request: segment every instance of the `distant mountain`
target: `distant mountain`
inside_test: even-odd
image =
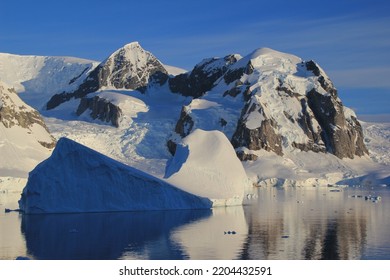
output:
[[[0,155],[0,170],[2,176],[15,176],[26,177],[28,172],[37,164],[48,156],[55,145],[56,141],[50,134],[46,126],[44,121],[38,112],[26,104],[20,99],[15,91],[4,83],[0,81]]]

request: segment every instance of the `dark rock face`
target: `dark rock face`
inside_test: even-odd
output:
[[[324,142],[322,138],[322,127],[315,127],[314,120],[315,118],[307,103],[307,97],[301,99],[301,104],[302,108],[301,117],[297,121],[299,125],[310,140],[306,143],[299,143],[293,142],[292,145],[297,148],[303,151],[326,152],[326,148]]]
[[[243,67],[235,69],[229,69],[224,76],[224,79],[227,85],[233,82],[238,80],[245,74],[249,75],[253,73],[254,69],[254,68],[251,62],[249,60],[249,63],[245,66],[247,67]]]
[[[346,116],[343,105],[338,97],[337,91],[325,74],[315,62],[310,61],[306,63],[307,69],[311,71],[316,75],[321,86],[327,93],[324,95],[313,89],[307,93],[307,102],[316,119],[321,126],[322,130],[321,136],[326,146],[328,152],[330,152],[340,158],[348,157],[349,158],[354,158],[354,156],[361,156],[368,153],[368,151],[364,144],[364,139],[361,126],[355,116]]]
[[[145,51],[138,43],[132,43],[127,45],[115,52],[108,58],[93,70],[75,92],[64,92],[53,96],[47,104],[47,109],[50,110],[73,98],[84,98],[87,94],[98,91],[101,87],[109,86],[118,89],[132,89],[144,92],[149,84],[153,83],[164,84],[168,78],[168,73],[160,61],[149,52]]]
[[[114,127],[119,127],[119,120],[122,113],[121,109],[107,100],[103,98],[98,98],[100,97],[96,96],[92,98],[83,97],[80,101],[76,114],[79,116],[85,112],[88,108],[91,111],[90,116],[94,119],[98,119],[105,122],[111,123]]]
[[[183,105],[180,115],[179,119],[176,124],[175,129],[175,133],[181,137],[182,138],[183,138],[190,134],[194,125],[194,122],[191,116],[188,112],[185,105],[184,107]],[[167,147],[170,153],[173,155],[175,154],[177,145],[176,141],[173,139],[169,139],[167,142]]]
[[[232,141],[233,147],[238,148],[246,147],[250,150],[255,151],[263,149],[267,151],[272,151],[279,155],[283,155],[282,148],[282,140],[281,136],[276,133],[274,127],[274,123],[271,119],[267,119],[262,122],[260,127],[255,129],[250,129],[246,127],[245,122],[240,120],[236,131],[233,136]],[[241,154],[240,158],[243,160],[246,158],[252,160],[253,160],[253,156]]]
[[[186,107],[184,106],[183,106],[181,111],[179,119],[175,127],[175,132],[181,136],[183,138],[190,134],[194,125],[194,121],[193,120],[187,111]]]
[[[308,103],[315,116],[323,130],[322,137],[326,145],[328,151],[340,158],[348,157],[353,159],[355,155],[360,156],[369,153],[363,142],[363,135],[361,125],[354,116],[347,120],[344,114],[344,110],[341,102],[336,96],[328,95],[323,95],[317,92],[313,89],[308,94]]]
[[[242,161],[254,161],[258,159],[258,156],[254,154],[250,154],[246,153],[243,151],[237,151],[236,153],[238,158]]]
[[[172,92],[181,94],[184,96],[191,96],[195,98],[198,98],[202,96],[213,87],[215,82],[225,73],[229,66],[233,64],[237,61],[237,57],[234,55],[229,55],[223,58],[215,58],[207,59],[195,66],[193,70],[189,73],[184,73],[169,79],[169,86]]]

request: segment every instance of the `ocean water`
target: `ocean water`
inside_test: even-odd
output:
[[[259,188],[253,196],[246,200],[244,206],[215,208],[210,210],[160,211],[72,214],[23,215],[16,212],[4,213],[5,208],[16,209],[19,194],[11,193],[0,193],[0,259],[16,259],[20,257],[34,259],[85,259],[89,260],[134,259],[189,259],[202,260],[257,259],[261,260],[270,259],[290,260],[315,259],[390,259],[390,189],[385,187],[363,188],[359,187],[337,188],[302,188],[288,187],[284,188]],[[379,199],[365,199],[369,195]]]

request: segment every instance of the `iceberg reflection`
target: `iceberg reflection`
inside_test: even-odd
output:
[[[186,254],[170,240],[171,233],[175,228],[201,220],[211,215],[211,210],[183,210],[179,211],[157,211],[135,212],[95,213],[73,214],[23,215],[21,227],[22,233],[25,237],[28,254],[37,259],[63,259],[67,260],[76,259],[85,259],[89,260],[102,259],[134,258],[141,259],[181,259],[186,258]]]
[[[206,219],[200,220],[190,224],[184,225],[173,232],[171,238],[181,246],[190,259],[238,259],[240,256],[247,238],[248,232],[248,226],[245,219],[244,209],[241,205],[234,207],[217,207],[212,210],[212,214]]]

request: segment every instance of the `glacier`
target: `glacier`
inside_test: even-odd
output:
[[[191,194],[175,187],[170,184],[136,169],[122,164],[93,150],[66,138],[60,138],[51,156],[36,167],[29,175],[27,185],[23,190],[19,204],[20,210],[26,214],[49,213],[109,212],[122,211],[184,209],[208,209],[212,207],[212,201],[207,198]]]

